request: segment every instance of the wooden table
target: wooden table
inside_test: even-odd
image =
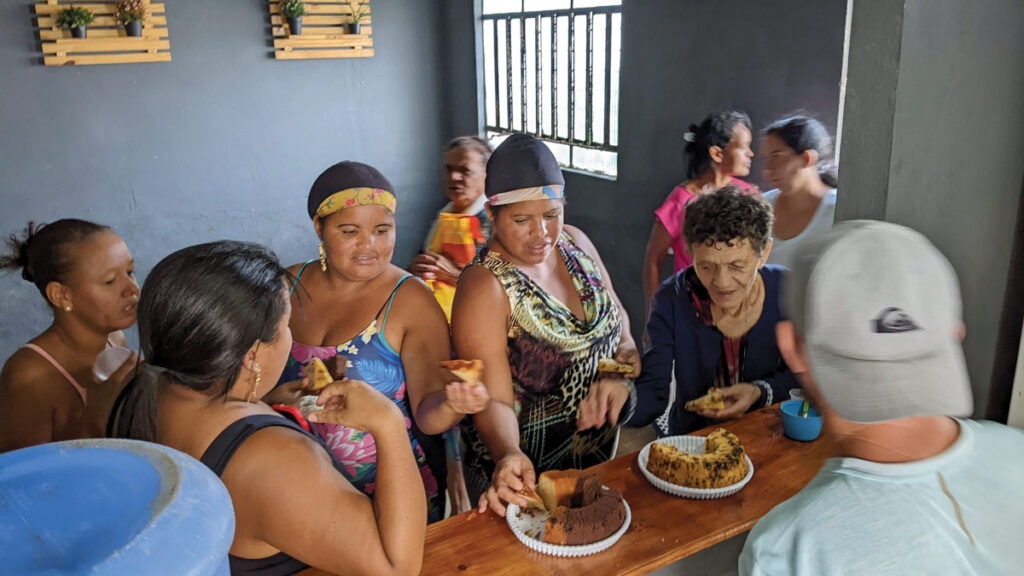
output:
[[[479,514],[475,510],[429,525],[426,535],[423,575],[537,576],[541,575],[594,576],[606,574],[641,575],[665,566],[751,529],[758,520],[779,503],[791,497],[811,480],[830,453],[831,445],[824,436],[811,443],[796,442],[783,435],[779,409],[776,405],[721,424],[740,438],[755,468],[753,479],[738,493],[723,499],[704,501],[672,497],[651,486],[638,468],[636,452],[591,468],[606,484],[622,492],[632,511],[632,523],[620,540],[608,550],[585,558],[563,559],[535,553],[518,542],[504,519],[491,513]],[[311,569],[301,572],[302,576],[329,576],[326,572]],[[705,435],[718,426],[695,433]]]

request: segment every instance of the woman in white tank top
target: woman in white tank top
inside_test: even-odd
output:
[[[789,267],[791,256],[796,246],[824,234],[833,226],[837,193],[835,177],[828,162],[831,157],[831,141],[827,131],[820,122],[805,116],[793,116],[774,122],[764,130],[759,152],[767,160],[763,176],[774,187],[763,195],[774,208],[773,246],[768,262]]]

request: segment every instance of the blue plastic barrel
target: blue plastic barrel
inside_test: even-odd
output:
[[[230,498],[219,478],[198,461],[179,451],[155,444],[128,440],[99,439],[69,441],[36,446],[0,455],[0,574],[33,575],[67,575],[162,574],[186,576],[229,575],[228,554],[234,535],[234,517]]]

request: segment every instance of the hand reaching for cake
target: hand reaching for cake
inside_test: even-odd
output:
[[[585,430],[591,428],[599,428],[607,424],[615,426],[623,407],[629,398],[630,384],[621,379],[611,379],[607,378],[599,380],[592,384],[588,395],[580,404],[577,423],[577,430]]]
[[[303,378],[282,384],[276,387],[262,398],[263,402],[269,405],[280,405],[297,407],[301,398],[308,395],[313,395],[317,394],[311,389],[313,384],[311,379],[304,376]]]
[[[527,506],[528,501],[520,492],[525,486],[535,490],[536,484],[536,475],[534,467],[530,460],[524,453],[518,451],[505,455],[497,462],[489,488],[480,498],[478,504],[478,511],[483,514],[488,507],[498,515],[504,518],[506,509],[505,503],[511,503],[521,507]]]

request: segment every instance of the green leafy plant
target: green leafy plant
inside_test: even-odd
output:
[[[280,5],[281,13],[287,18],[297,18],[301,17],[305,14],[306,8],[304,2],[300,0],[283,0]]]
[[[145,0],[119,0],[115,6],[115,16],[117,20],[124,24],[134,21],[143,21],[147,12]]]
[[[359,24],[367,16],[368,6],[367,4],[362,4],[357,0],[350,0],[349,6],[352,16],[352,24]]]
[[[85,27],[94,21],[95,17],[94,13],[85,8],[72,6],[59,13],[56,22],[58,26],[70,28],[80,28]]]

